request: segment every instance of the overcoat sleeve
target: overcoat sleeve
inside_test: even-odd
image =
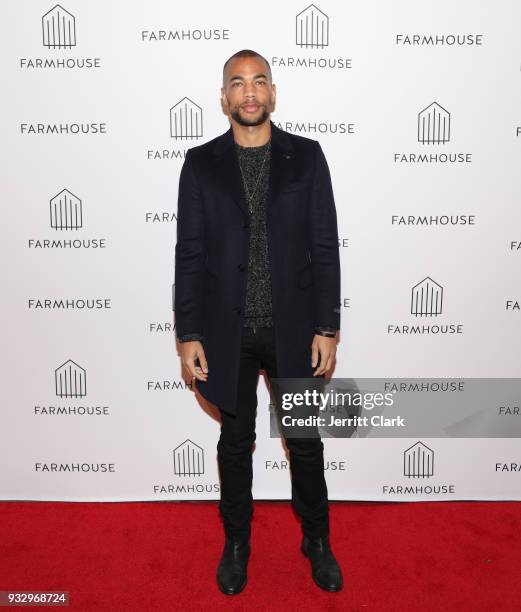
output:
[[[188,150],[180,173],[178,195],[177,220],[177,237],[175,249],[175,290],[174,303],[176,332],[178,338],[191,334],[201,335],[202,331],[206,250],[204,224],[204,215],[201,195],[193,165],[192,152]]]
[[[330,173],[328,165],[320,144],[316,140],[315,163],[315,168],[312,191],[310,200],[309,225],[313,279],[315,311],[316,315],[315,327],[340,329],[340,314],[341,294],[340,265],[337,218]]]

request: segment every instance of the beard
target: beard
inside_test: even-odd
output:
[[[270,113],[267,109],[267,105],[260,105],[262,112],[258,118],[253,118],[249,119],[240,114],[240,106],[237,106],[234,110],[229,112],[231,116],[238,124],[245,126],[256,126],[261,124],[265,122],[269,117]]]

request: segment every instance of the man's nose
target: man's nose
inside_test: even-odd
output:
[[[245,96],[251,97],[255,95],[255,89],[253,83],[246,83],[244,88]]]

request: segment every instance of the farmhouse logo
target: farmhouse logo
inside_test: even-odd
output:
[[[425,317],[430,318],[437,317],[442,314],[444,291],[442,286],[428,276],[412,287],[410,299],[410,314],[419,319]],[[426,320],[425,323],[391,323],[387,325],[387,334],[416,336],[423,335],[432,335],[463,334],[463,323],[430,323]]]
[[[80,199],[66,188],[61,191],[50,200],[50,213],[51,227],[57,230],[75,230],[82,227],[82,203]]]
[[[416,119],[416,140],[421,145],[446,145],[451,142],[452,133],[451,116],[450,112],[436,101],[435,100],[418,112]],[[473,161],[471,152],[445,152],[445,149],[433,148],[423,148],[417,152],[397,152],[393,154],[395,163],[408,164],[452,164],[469,163]]]
[[[310,48],[322,48],[329,45],[329,17],[322,11],[312,4],[296,15],[296,44],[301,47]]]
[[[411,227],[416,226],[435,226],[439,227],[448,226],[459,226],[468,227],[476,225],[476,215],[458,214],[430,214],[414,215],[392,214],[390,218],[393,226]]]
[[[213,497],[206,497],[213,500],[220,491],[220,483],[213,480],[214,476],[210,474],[203,479],[198,478],[205,475],[205,470],[204,449],[190,439],[186,439],[185,441],[175,448],[173,452],[174,466],[174,474],[181,478],[173,483],[153,484],[153,493],[161,495],[178,496],[178,498],[191,499],[198,496],[211,494]]]
[[[52,52],[65,50],[65,52],[77,47],[77,33],[75,16],[58,3],[41,17],[41,38],[43,47]],[[41,57],[31,58],[25,57],[19,58],[19,68],[24,69],[84,69],[101,67],[101,59],[97,57],[69,57],[60,57],[53,53],[51,57]]]
[[[431,483],[427,480],[434,476],[434,451],[421,441],[419,441],[403,451],[403,476],[407,479],[405,483],[382,484],[381,491],[383,495],[391,497],[398,497],[427,498],[440,496],[455,495],[455,485],[452,483]]]
[[[419,440],[417,443],[405,450],[403,455],[404,463],[404,476],[411,478],[427,478],[433,476],[434,472],[434,451],[421,442]]]
[[[425,144],[444,144],[450,140],[450,113],[435,101],[418,113],[418,142]]]
[[[96,401],[91,404],[85,404],[81,399],[77,402],[64,400],[63,402],[51,403],[47,405],[40,404],[33,407],[33,416],[54,418],[55,417],[70,417],[74,418],[111,416],[110,407]],[[54,375],[55,395],[59,398],[70,398],[75,399],[87,397],[86,371],[82,366],[70,359],[54,370]]]
[[[203,110],[196,102],[185,96],[170,108],[170,137],[179,141],[197,140],[203,136]],[[165,148],[161,149],[155,149],[149,148],[146,152],[146,158],[149,160],[168,160],[177,159],[183,162],[186,154],[186,149],[182,148]]]
[[[149,30],[141,30],[141,42],[180,42],[203,41],[219,41],[230,40],[230,28],[180,28],[176,30],[167,29]]]
[[[30,297],[27,301],[28,310],[71,310],[80,311],[95,310],[97,311],[104,310],[112,309],[111,298],[104,298],[86,297],[76,298],[72,297],[66,298],[59,297],[53,298],[36,298]]]
[[[86,370],[70,359],[55,370],[55,383],[56,395],[59,397],[67,397],[72,398],[85,397],[87,393],[86,388]]]
[[[175,104],[170,110],[170,136],[176,139],[197,139],[202,137],[203,133],[202,112],[202,108],[187,97],[185,97]]]
[[[325,121],[292,121],[274,122],[278,127],[294,134],[339,134],[337,135],[351,134],[355,133],[355,123],[335,122]]]
[[[58,4],[42,16],[42,23],[43,45],[50,49],[63,48],[70,49],[76,45],[76,30],[75,17]]]
[[[174,461],[174,473],[179,476],[201,476],[204,472],[204,452],[203,448],[188,439],[174,449],[173,453]]]
[[[421,34],[415,33],[397,33],[395,36],[395,44],[401,46],[407,47],[422,46],[440,47],[483,46],[483,33],[465,33],[457,34],[435,33],[425,33]]]
[[[174,211],[145,211],[145,223],[152,225],[155,225],[165,223],[171,223],[176,221],[177,217]]]
[[[295,45],[300,49],[311,52],[309,56],[271,56],[271,67],[286,68],[318,68],[327,70],[346,69],[352,69],[352,58],[342,57],[317,56],[316,52],[326,50],[330,45],[330,21],[328,15],[315,5],[311,4],[301,11],[295,16],[294,35]]]
[[[289,461],[285,460],[277,459],[266,459],[264,462],[264,467],[265,471],[289,471]],[[347,471],[347,467],[345,459],[339,459],[335,460],[324,460],[324,471]]]
[[[412,288],[411,299],[411,314],[418,316],[436,316],[442,313],[443,288],[428,276]]]
[[[81,199],[68,189],[64,188],[49,200],[49,207],[45,215],[47,219],[50,219],[50,227],[56,232],[66,230],[75,230],[83,229],[83,207]],[[61,238],[28,238],[28,248],[33,249],[103,249],[107,247],[107,240],[105,237],[93,238],[80,238],[65,237]]]

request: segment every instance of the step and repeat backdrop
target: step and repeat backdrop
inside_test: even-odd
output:
[[[3,267],[1,500],[94,501],[219,499],[219,482],[216,457],[219,424],[214,411],[183,376],[175,339],[174,266],[178,178],[186,151],[223,133],[230,126],[219,102],[224,60],[240,49],[253,48],[269,60],[278,94],[273,121],[288,132],[319,140],[329,162],[337,208],[342,275],[342,325],[334,378],[363,377],[441,379],[516,378],[520,376],[521,305],[521,3],[507,0],[371,1],[267,2],[238,7],[210,1],[174,2],[23,0],[2,5],[2,195],[4,212],[0,244]],[[497,435],[449,429],[444,436],[324,438],[329,499],[400,501],[466,499],[521,499],[521,444],[513,435],[521,421],[519,402],[514,398],[496,406]],[[270,437],[269,395],[264,374],[259,379],[254,491],[255,499],[290,499],[289,461],[281,439]],[[186,113],[193,118],[189,126],[177,119]]]

